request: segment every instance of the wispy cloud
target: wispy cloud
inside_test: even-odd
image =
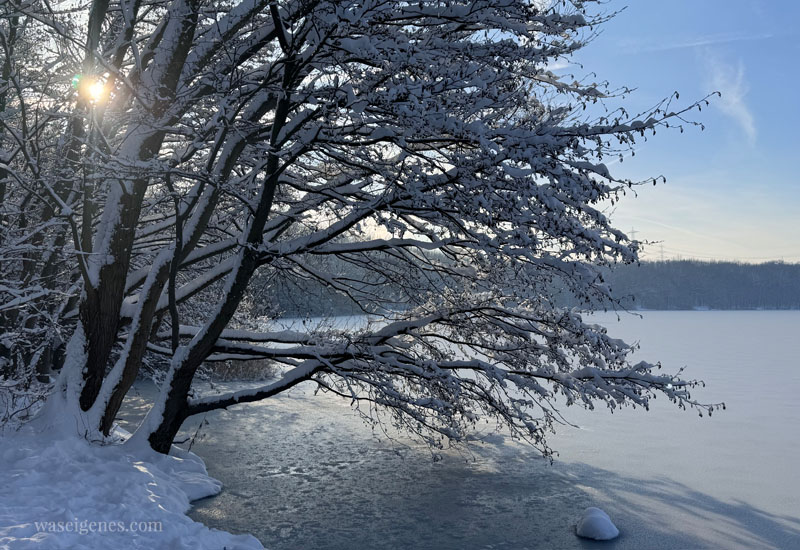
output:
[[[745,75],[744,65],[740,60],[737,64],[726,63],[710,51],[706,51],[703,60],[707,73],[707,87],[712,91],[717,91],[721,93],[721,98],[717,99],[713,104],[737,123],[744,133],[751,145],[755,144],[757,131],[754,117],[746,102],[746,96],[749,90]]]
[[[674,50],[706,47],[716,45],[747,41],[756,41],[769,39],[775,37],[775,33],[722,33],[716,34],[686,38],[660,44],[654,44],[651,42],[644,42],[636,40],[627,40],[620,43],[621,50],[627,53],[649,53]]]
[[[572,66],[573,64],[565,59],[561,58],[557,59],[551,61],[546,65],[545,70],[552,72],[560,71]]]

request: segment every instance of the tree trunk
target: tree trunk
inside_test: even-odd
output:
[[[124,297],[125,283],[142,202],[148,185],[147,178],[130,181],[130,188],[125,189],[124,182],[114,182],[123,188],[105,209],[108,217],[110,235],[100,235],[99,244],[93,252],[100,256],[96,288],[86,288],[86,297],[80,304],[80,317],[85,326],[87,341],[87,362],[84,371],[84,383],[80,397],[80,407],[87,412],[96,401],[102,385],[108,360],[119,328],[119,315]],[[130,160],[149,161],[157,156],[165,135],[160,118],[172,104],[181,71],[191,47],[197,22],[198,3],[192,0],[174,3],[168,16],[169,22],[162,44],[167,53],[149,68],[154,84],[153,89],[158,90],[159,98],[152,107],[140,113],[153,128],[137,136],[138,130],[133,131]],[[115,220],[114,208],[118,213]]]

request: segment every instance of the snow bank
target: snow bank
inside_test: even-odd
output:
[[[603,510],[595,507],[589,507],[584,512],[583,516],[578,523],[576,527],[576,534],[580,537],[598,540],[609,540],[615,538],[619,535],[619,531],[610,518]]]
[[[0,550],[45,549],[87,550],[117,548],[154,550],[159,548],[190,549],[264,550],[258,540],[249,535],[235,535],[209,528],[185,516],[190,507],[190,501],[217,494],[222,484],[208,476],[202,460],[195,455],[174,448],[175,456],[164,456],[147,449],[133,449],[123,445],[97,446],[78,438],[54,438],[28,431],[3,434],[0,438]]]

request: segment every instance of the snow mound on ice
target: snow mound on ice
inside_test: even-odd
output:
[[[595,507],[590,507],[585,510],[583,515],[576,527],[576,534],[580,537],[598,540],[608,540],[616,538],[620,533],[609,517],[603,510]]]
[[[0,549],[96,550],[112,548],[143,550],[166,548],[177,550],[203,549],[264,550],[258,540],[249,535],[234,535],[207,527],[186,517],[191,501],[219,493],[222,484],[208,476],[202,460],[194,454],[174,448],[170,456],[161,455],[151,450],[117,444],[100,446],[76,437],[57,436],[55,432],[35,434],[29,430],[0,435]]]

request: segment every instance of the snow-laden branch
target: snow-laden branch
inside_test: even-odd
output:
[[[325,365],[314,359],[310,359],[295,367],[282,376],[280,380],[264,386],[248,390],[242,390],[222,395],[195,399],[190,399],[188,406],[188,414],[193,415],[234,405],[262,400],[283,392],[302,382],[310,379],[319,370]]]

